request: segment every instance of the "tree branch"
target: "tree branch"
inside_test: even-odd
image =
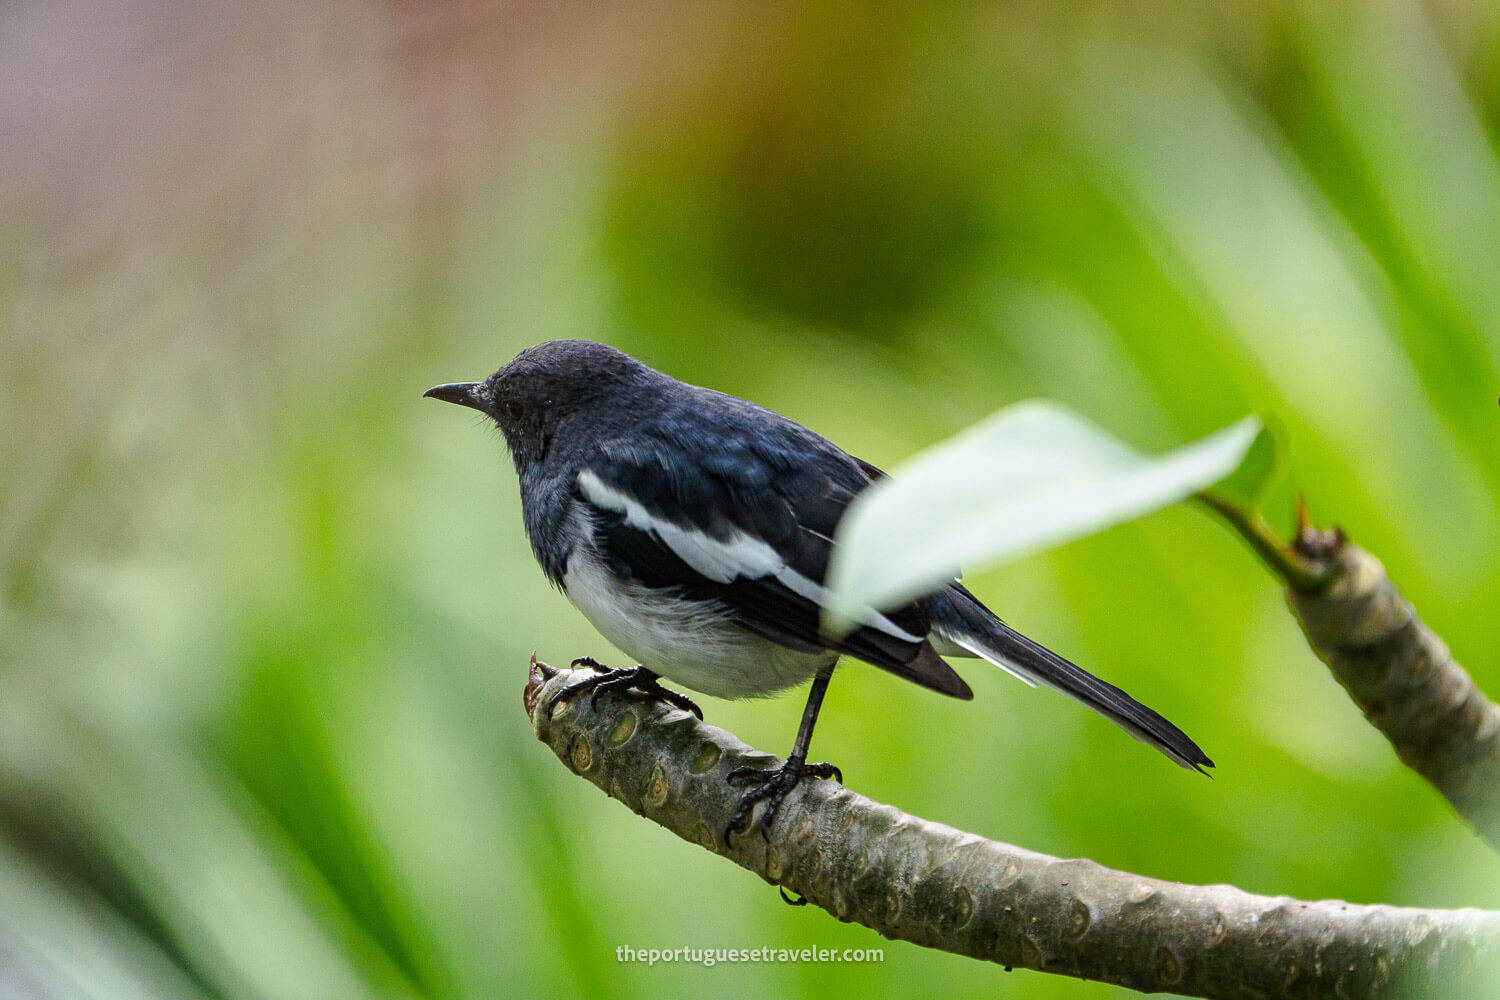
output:
[[[534,662],[523,700],[538,735],[570,769],[673,833],[805,897],[841,920],[858,922],[888,937],[1001,964],[1108,982],[1144,991],[1167,991],[1199,997],[1396,996],[1408,990],[1488,982],[1496,973],[1500,914],[1477,910],[1441,911],[1252,895],[1228,885],[1193,886],[1115,871],[1086,860],[1055,859],[914,817],[828,781],[807,781],[788,795],[767,842],[756,825],[725,844],[721,833],[742,792],[724,778],[736,766],[771,767],[777,759],[664,704],[606,691],[592,709],[587,698],[567,699],[567,688],[585,672],[556,670]]]
[[[1418,618],[1375,557],[1347,541],[1341,532],[1316,529],[1308,523],[1305,508],[1300,506],[1298,535],[1290,545],[1275,538],[1262,520],[1230,515],[1225,505],[1210,503],[1287,584],[1287,599],[1312,648],[1370,721],[1389,740],[1401,760],[1431,783],[1494,849],[1500,850],[1500,707],[1488,699],[1451,654],[1445,643]]]

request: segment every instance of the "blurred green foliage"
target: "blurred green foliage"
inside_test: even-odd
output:
[[[544,581],[522,536],[513,475],[493,432],[419,396],[432,383],[482,377],[528,343],[564,335],[608,340],[674,375],[771,405],[885,467],[1017,398],[1054,397],[1142,448],[1160,451],[1258,410],[1281,421],[1291,459],[1266,508],[1284,529],[1295,493],[1373,552],[1486,688],[1497,691],[1492,605],[1500,586],[1500,378],[1500,11],[1487,4],[921,4],[894,10],[845,3],[554,11],[550,5],[405,11],[345,2],[307,10],[186,11],[142,0],[112,14],[24,4],[0,11],[0,338],[0,995],[56,997],[441,997],[825,993],[1106,997],[1111,988],[1001,970],[895,943],[805,910],[571,780],[532,737],[518,701],[528,656],[618,658]],[[1203,510],[1182,506],[967,581],[1012,623],[1135,694],[1182,726],[1220,765],[1211,783],[1182,772],[1071,703],[970,664],[975,703],[948,702],[854,663],[833,683],[815,747],[861,792],[978,834],[1170,879],[1235,883],[1251,891],[1428,906],[1496,905],[1500,866],[1382,743],[1303,645],[1272,580]],[[881,965],[639,966],[615,962],[617,947],[887,947]],[[705,704],[710,720],[778,753],[788,748],[802,700]]]

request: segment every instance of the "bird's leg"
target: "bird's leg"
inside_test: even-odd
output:
[[[590,708],[594,710],[599,695],[602,691],[617,688],[632,689],[641,694],[659,699],[679,709],[690,712],[701,721],[703,717],[701,710],[689,697],[659,685],[659,675],[639,664],[631,668],[611,669],[590,657],[580,657],[572,661],[571,665],[574,669],[585,666],[592,668],[595,674],[572,686],[566,695],[570,698],[590,691]]]
[[[728,781],[744,778],[757,782],[757,786],[747,791],[730,817],[725,833],[726,845],[734,832],[753,810],[756,803],[765,799],[766,806],[761,818],[761,834],[769,841],[769,831],[782,800],[804,777],[833,778],[842,783],[843,777],[839,768],[827,762],[808,764],[806,759],[813,730],[833,669],[831,664],[818,672],[814,680],[791,753],[781,767],[770,770],[762,770],[746,767],[735,768],[727,777]]]

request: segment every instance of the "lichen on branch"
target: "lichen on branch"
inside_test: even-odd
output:
[[[777,759],[678,709],[621,692],[568,698],[568,689],[586,674],[534,664],[522,699],[538,736],[568,767],[635,811],[679,836],[800,895],[841,920],[859,922],[884,936],[1004,965],[1103,981],[1141,990],[1205,997],[1396,996],[1487,981],[1497,973],[1500,914],[1470,909],[1445,911],[1258,896],[1227,885],[1186,885],[1108,869],[1089,860],[1054,858],[917,818],[828,781],[805,781],[788,796],[767,838],[756,825],[725,843],[721,834],[743,791],[724,779],[735,766],[773,767]]]

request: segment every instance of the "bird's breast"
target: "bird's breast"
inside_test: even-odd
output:
[[[568,560],[562,586],[568,598],[608,641],[655,673],[699,692],[728,699],[765,696],[809,680],[819,669],[837,658],[831,651],[808,652],[787,648],[751,633],[735,624],[719,602],[686,599],[673,588],[654,588],[613,574],[590,543],[577,544]]]

